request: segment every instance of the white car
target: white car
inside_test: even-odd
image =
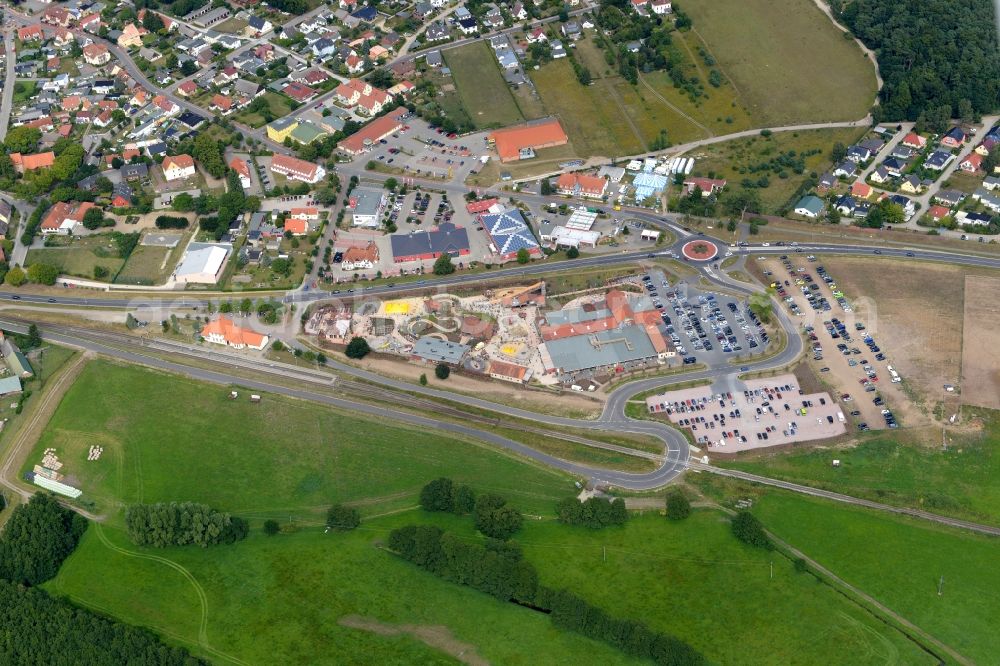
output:
[[[770,243],[766,242],[765,242],[760,245],[763,247],[770,247]]]

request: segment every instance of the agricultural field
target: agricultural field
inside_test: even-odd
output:
[[[774,213],[786,205],[812,171],[818,174],[828,169],[832,163],[830,152],[836,142],[849,146],[865,133],[864,128],[846,128],[774,133],[768,137],[755,136],[702,147],[685,155],[696,159],[693,175],[726,178],[730,190],[740,188],[744,180],[759,185],[754,188],[759,194],[765,212]],[[761,178],[767,178],[767,187],[759,187]],[[800,166],[801,173],[794,172]]]
[[[1000,585],[1000,572],[995,565],[1000,553],[1000,542],[991,538],[911,519],[886,515],[779,492],[767,492],[753,509],[767,528],[848,582],[858,587],[965,657],[971,662],[990,663],[1000,649],[1000,639],[994,629],[994,620],[1000,613],[1000,597],[994,592]],[[904,657],[898,663],[908,663]]]
[[[29,266],[34,263],[46,263],[58,267],[61,273],[94,280],[94,270],[97,265],[107,269],[108,279],[116,274],[122,267],[124,262],[118,255],[118,250],[108,235],[95,234],[77,239],[60,239],[56,242],[65,243],[56,246],[30,249],[27,254],[25,264]]]
[[[116,278],[115,283],[122,284],[153,285],[162,284],[171,273],[181,252],[181,244],[174,248],[158,246],[137,245]]]
[[[488,44],[484,41],[477,41],[471,44],[442,51],[448,66],[458,93],[469,116],[477,128],[500,127],[523,122],[525,119],[500,71],[499,66]]]
[[[934,443],[928,443],[921,433],[912,430],[882,431],[843,446],[814,448],[728,461],[717,461],[720,465],[780,479],[788,480],[890,504],[920,508],[939,513],[1000,525],[1000,415],[995,411],[966,409],[963,418],[969,425],[960,429],[950,429],[947,435],[948,450],[941,450],[941,432],[935,429]],[[835,468],[830,462],[834,459],[840,460],[840,466]]]
[[[847,38],[815,4],[806,0],[714,0],[685,5],[684,10],[693,20],[692,32],[717,61],[719,70],[732,82],[741,103],[759,128],[797,123],[852,120],[862,118],[874,102],[876,90],[875,68],[853,40]]]

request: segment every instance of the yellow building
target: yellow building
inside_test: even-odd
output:
[[[298,126],[298,121],[293,118],[285,117],[274,121],[267,126],[267,133],[270,140],[280,143],[284,142],[286,138],[290,137],[292,133]]]

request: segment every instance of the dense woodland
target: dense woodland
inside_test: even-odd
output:
[[[992,3],[988,0],[856,0],[846,3],[841,0],[833,0],[832,6],[842,20],[861,40],[878,54],[879,67],[885,84],[881,94],[881,120],[921,120],[928,129],[940,132],[952,116],[970,121],[977,115],[992,111],[1000,107],[1000,55]]]
[[[0,578],[17,583],[29,585],[38,585],[54,577],[63,561],[72,553],[87,526],[86,519],[61,505],[50,494],[36,493],[28,503],[17,508],[8,522],[0,539]]]
[[[40,589],[22,587],[6,581],[0,581],[0,658],[8,666],[33,666],[37,664],[112,666],[127,664],[138,666],[198,666],[207,663],[192,656],[185,649],[164,645],[151,632],[114,621],[50,596]]]

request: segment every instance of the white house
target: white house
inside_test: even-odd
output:
[[[173,181],[189,177],[195,175],[195,166],[193,158],[188,155],[169,156],[164,159],[161,165],[164,175],[167,181]]]

